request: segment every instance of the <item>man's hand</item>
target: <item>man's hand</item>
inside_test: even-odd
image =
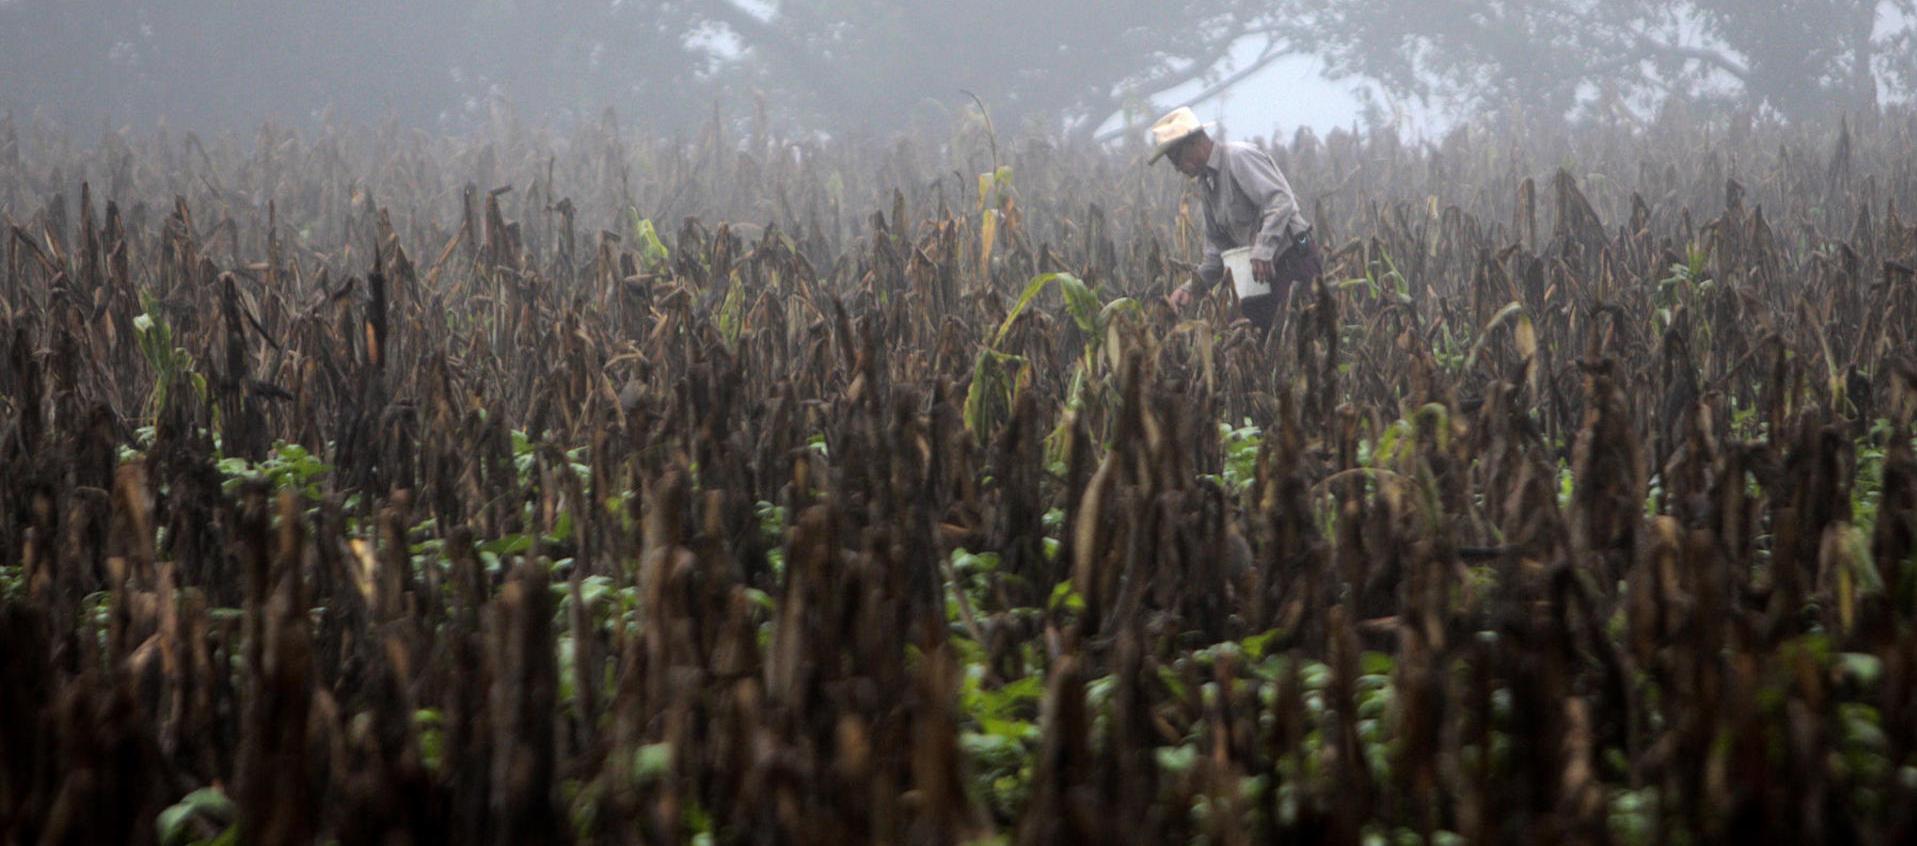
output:
[[[1268,285],[1272,283],[1274,275],[1274,269],[1273,262],[1268,260],[1262,260],[1254,258],[1251,262],[1253,276],[1255,281]]]
[[[1167,297],[1167,301],[1175,311],[1182,311],[1196,296],[1192,286],[1188,283],[1173,290]]]

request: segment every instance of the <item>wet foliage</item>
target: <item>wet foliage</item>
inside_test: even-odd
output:
[[[1175,178],[1120,154],[960,135],[879,145],[726,135],[662,142],[593,126],[562,138],[504,123],[481,137],[444,140],[382,127],[216,139],[161,133],[82,142],[41,127],[0,123],[0,196],[6,244],[0,327],[0,839],[6,842],[1431,843],[1909,842],[1917,806],[1917,360],[1916,119],[1890,114],[1859,128],[1662,123],[1546,139],[1469,130],[1426,145],[1339,133],[1273,147],[1317,224],[1328,270],[1267,339],[1232,321],[1226,291],[1179,316],[1160,301],[1197,258],[1196,207]]]

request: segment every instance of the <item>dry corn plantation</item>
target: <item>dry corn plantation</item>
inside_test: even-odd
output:
[[[1229,292],[1175,315],[1161,299],[1198,257],[1196,196],[1137,154],[995,138],[971,122],[944,139],[799,141],[713,123],[702,136],[657,140],[604,121],[560,135],[502,118],[466,138],[347,126],[209,137],[165,130],[80,137],[21,120],[0,124],[0,843],[1622,843],[1907,843],[1917,836],[1917,345],[1917,114],[1891,113],[1835,127],[1713,121],[1673,113],[1647,125],[1541,137],[1486,127],[1414,144],[1384,133],[1297,137],[1271,147],[1317,226],[1329,269],[1267,340],[1230,321]]]

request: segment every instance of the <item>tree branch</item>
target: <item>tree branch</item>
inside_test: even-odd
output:
[[[1278,59],[1290,55],[1292,51],[1279,49],[1275,46],[1268,47],[1266,51],[1250,63],[1190,98],[1188,103],[1201,103],[1221,94],[1233,86],[1266,67]]]
[[[1745,65],[1718,51],[1680,45],[1664,44],[1639,36],[1638,46],[1645,59],[1660,56],[1696,61],[1711,66],[1728,73],[1742,81],[1748,81],[1751,72]]]
[[[1279,39],[1269,41],[1259,57],[1188,99],[1187,104],[1196,104],[1210,100],[1279,59],[1292,54],[1290,49],[1281,49]],[[1199,77],[1210,65],[1195,70],[1189,69],[1173,81],[1153,87],[1154,94]],[[1096,135],[1095,140],[1100,143],[1105,143],[1139,129],[1141,125],[1129,124]],[[1091,126],[1096,127],[1111,115],[1110,111],[1099,115],[1088,115],[1087,120],[1098,119]],[[1211,64],[1215,65],[1221,54]]]
[[[776,53],[797,72],[820,90],[830,90],[844,84],[845,80],[828,64],[820,61],[784,31],[729,0],[707,0],[705,6],[716,20],[733,30],[747,47],[762,46]]]

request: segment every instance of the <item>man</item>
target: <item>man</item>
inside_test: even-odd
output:
[[[1193,279],[1172,292],[1169,303],[1180,309],[1215,286],[1224,275],[1223,251],[1250,245],[1252,274],[1257,281],[1270,286],[1270,293],[1241,300],[1241,313],[1262,332],[1268,332],[1285,307],[1294,284],[1309,282],[1322,272],[1322,264],[1292,189],[1271,158],[1260,149],[1243,143],[1214,142],[1189,107],[1180,107],[1157,121],[1151,129],[1156,146],[1150,162],[1169,157],[1178,172],[1200,181],[1205,223],[1206,245],[1204,258]]]

